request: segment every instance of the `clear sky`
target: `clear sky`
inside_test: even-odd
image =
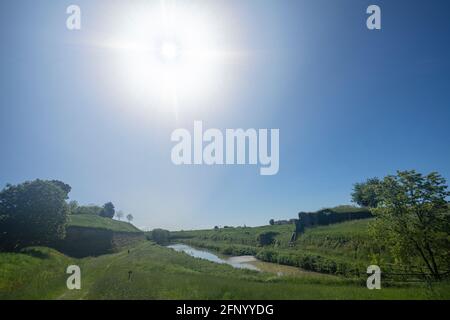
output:
[[[270,218],[281,219],[294,218],[299,211],[349,203],[352,184],[374,176],[382,177],[399,169],[415,169],[424,173],[437,171],[450,180],[450,1],[285,0],[281,1],[257,0],[177,1],[181,15],[174,33],[167,34],[158,29],[161,1],[104,1],[46,1],[2,0],[0,6],[0,140],[0,186],[35,179],[58,179],[72,185],[71,198],[83,204],[113,202],[117,208],[134,215],[137,227],[178,229],[210,228],[216,225],[265,225]],[[174,166],[171,161],[171,132],[179,128],[192,129],[194,120],[202,120],[206,128],[280,128],[280,172],[274,176],[260,176],[256,166]],[[178,93],[164,92],[163,61],[155,61],[154,51],[144,49],[165,41],[175,41],[182,51],[190,46],[200,54],[214,52],[213,57],[200,55],[179,72]],[[369,31],[366,27],[366,7],[375,3],[382,8],[382,31]],[[71,4],[80,5],[82,12],[82,30],[66,30],[66,8]]]

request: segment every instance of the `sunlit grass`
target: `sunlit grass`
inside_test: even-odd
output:
[[[437,285],[432,292],[423,285],[418,284],[405,287],[386,288],[376,291],[367,290],[364,284],[338,277],[305,274],[301,276],[291,277],[279,277],[272,273],[259,273],[254,271],[235,269],[230,266],[217,264],[188,256],[170,249],[143,242],[130,250],[114,254],[77,260],[69,258],[51,249],[39,248],[33,253],[0,253],[0,299],[190,299],[407,299],[450,298],[450,287],[448,283]],[[82,290],[68,291],[65,286],[66,278],[65,270],[68,264],[79,264],[82,271]],[[128,278],[128,271],[132,271],[131,281]]]

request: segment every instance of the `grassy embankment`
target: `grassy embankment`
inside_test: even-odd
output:
[[[133,225],[129,223],[125,222],[102,217],[95,215],[85,214],[83,215],[70,215],[69,218],[68,227],[80,227],[95,228],[113,231],[118,232],[143,232],[137,228]]]

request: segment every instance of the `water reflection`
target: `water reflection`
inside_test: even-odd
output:
[[[168,247],[180,252],[184,252],[194,257],[203,259],[222,264],[227,264],[233,266],[234,268],[245,269],[260,271],[260,269],[249,263],[258,261],[254,256],[242,256],[225,258],[221,258],[218,256],[207,251],[194,248],[184,244],[175,244],[173,245],[169,245]]]

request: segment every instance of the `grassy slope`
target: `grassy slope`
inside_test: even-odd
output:
[[[104,229],[119,232],[142,232],[134,226],[132,224],[107,218],[102,217],[94,215],[69,215],[69,221],[68,226],[86,227]]]
[[[264,259],[268,261],[284,260],[282,263],[303,266],[295,261],[302,259],[305,263],[305,256],[321,257],[326,260],[323,264],[333,263],[350,265],[349,270],[353,268],[361,270],[372,263],[371,253],[380,250],[369,237],[368,230],[370,219],[366,219],[307,229],[305,233],[299,236],[293,247],[289,247],[289,240],[294,229],[294,225],[267,226],[252,228],[235,228],[215,230],[192,231],[172,232],[173,241],[180,241],[193,245],[207,248],[225,253],[240,254],[257,254],[264,250],[274,251],[286,258]],[[263,248],[259,246],[256,240],[258,233],[269,231],[278,233],[275,244]],[[387,262],[391,259],[384,253],[382,258]],[[309,270],[327,272],[319,269],[322,267],[315,267]]]
[[[144,242],[133,248],[130,254],[125,251],[95,258],[73,259],[64,256],[53,250],[45,248],[36,248],[20,254],[0,253],[0,299],[176,299],[400,299],[450,298],[450,284],[441,284],[435,288],[434,293],[419,285],[370,291],[364,287],[364,283],[356,283],[336,277],[319,277],[306,274],[300,277],[278,277],[268,273],[258,273],[247,270],[238,270],[231,267],[193,258],[185,254]],[[70,264],[78,264],[82,271],[82,291],[68,291],[65,286],[66,278],[65,269]],[[128,281],[128,270],[134,271],[132,280]]]
[[[369,235],[368,229],[371,219],[365,220],[351,221],[332,225],[313,228],[306,230],[305,234],[301,235],[296,242],[296,249],[306,251],[313,252],[324,255],[336,257],[340,257],[346,260],[350,260],[359,261],[366,264],[370,262],[370,254],[372,250],[378,249],[371,239]]]

